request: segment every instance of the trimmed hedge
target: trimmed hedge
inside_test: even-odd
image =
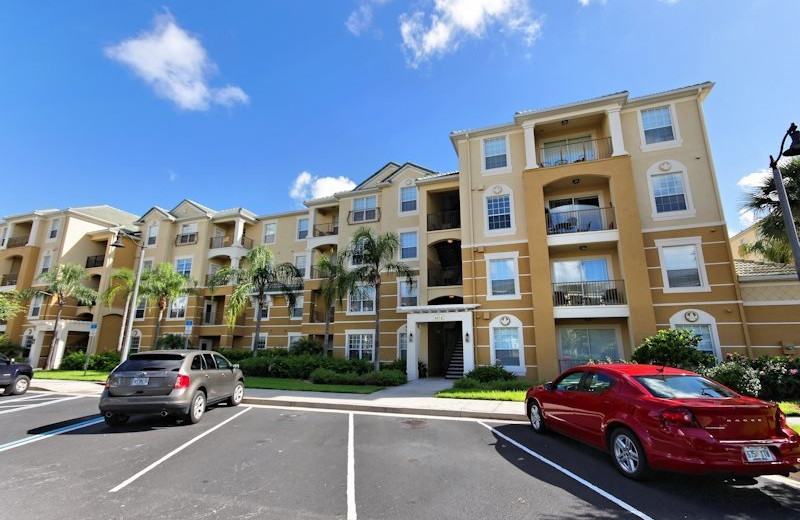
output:
[[[516,375],[510,372],[500,365],[485,365],[477,367],[465,375],[464,377],[482,382],[499,381],[513,381],[517,379]]]
[[[398,370],[385,370],[368,372],[363,374],[358,374],[354,372],[338,373],[332,370],[325,368],[318,368],[310,374],[310,380],[315,383],[320,384],[335,384],[387,386],[398,386],[406,383],[406,375]]]
[[[120,362],[120,354],[114,351],[89,356],[88,370],[107,371],[113,370]],[[68,370],[83,370],[86,357],[84,351],[79,351],[63,356],[59,369]]]
[[[372,371],[372,362],[356,359],[349,360],[329,357],[322,355],[288,355],[279,351],[268,350],[265,354],[255,358],[244,359],[240,361],[240,367],[246,376],[286,378],[307,379],[316,369],[323,368],[338,374],[353,373],[361,375]]]
[[[454,382],[453,388],[465,390],[486,390],[513,391],[526,390],[532,386],[535,386],[535,382],[523,379],[505,380],[496,380],[483,382],[477,379],[470,377],[465,377]]]

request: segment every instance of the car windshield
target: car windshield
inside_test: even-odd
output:
[[[726,398],[737,397],[733,393],[716,383],[700,376],[684,375],[649,375],[634,377],[640,383],[653,395],[660,398]]]
[[[183,356],[174,354],[134,354],[127,360],[118,367],[117,372],[124,371],[156,371],[163,370],[174,371],[179,369],[183,360]]]

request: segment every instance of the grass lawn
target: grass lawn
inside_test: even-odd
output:
[[[800,434],[800,425],[792,425],[791,428],[799,434]]]
[[[784,413],[788,416],[800,416],[800,401],[796,400],[792,401],[788,401],[778,402],[779,406]]]
[[[369,394],[384,388],[380,386],[364,385],[347,385],[325,384],[317,384],[307,381],[296,379],[292,379],[261,377],[245,377],[245,384],[246,388],[259,389],[270,389],[300,391],[334,392],[343,393]]]
[[[469,389],[458,389],[452,388],[438,392],[435,397],[445,398],[466,399],[479,399],[486,400],[507,401],[524,402],[526,393],[525,390],[514,391]]]
[[[87,371],[85,377],[82,370],[55,370],[43,371],[39,370],[34,372],[34,382],[36,379],[49,380],[62,380],[85,381],[93,381],[104,382],[107,378],[109,373],[105,371],[97,371],[91,370]]]

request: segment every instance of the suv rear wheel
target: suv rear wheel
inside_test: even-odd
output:
[[[190,423],[195,424],[200,421],[200,420],[204,414],[206,407],[206,396],[201,390],[197,390],[192,398],[188,415],[187,413],[187,418]]]
[[[228,397],[227,404],[230,406],[238,406],[241,402],[243,398],[244,386],[242,382],[238,381],[235,386],[233,392],[229,398]]]

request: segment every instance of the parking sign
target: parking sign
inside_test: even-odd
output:
[[[98,327],[98,324],[96,323],[92,323],[90,324],[89,333],[89,337],[93,337],[96,335]]]

